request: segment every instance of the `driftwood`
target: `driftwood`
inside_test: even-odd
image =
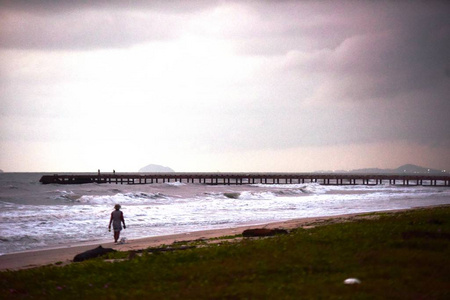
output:
[[[261,228],[258,228],[254,229],[248,229],[243,231],[243,236],[246,237],[259,237],[272,236],[280,234],[287,234],[288,232],[287,230],[283,229],[273,229]]]
[[[79,262],[90,259],[96,258],[108,253],[112,252],[116,252],[117,251],[111,248],[104,248],[101,246],[98,247],[84,252],[76,255],[73,260],[75,262]]]

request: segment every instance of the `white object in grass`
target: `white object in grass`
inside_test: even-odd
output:
[[[359,279],[355,278],[349,278],[345,280],[344,279],[344,284],[351,285],[355,284],[359,284],[362,282]]]

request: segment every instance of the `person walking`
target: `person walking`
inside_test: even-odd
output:
[[[110,232],[111,230],[111,224],[113,225],[114,237],[115,242],[117,245],[120,235],[120,233],[122,229],[122,222],[123,224],[123,228],[126,229],[123,213],[124,212],[120,211],[121,205],[117,204],[114,206],[115,209],[111,214],[109,225],[108,228]]]

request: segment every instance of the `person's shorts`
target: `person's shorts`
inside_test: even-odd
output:
[[[120,223],[119,225],[113,224],[113,230],[116,231],[121,231],[122,229],[122,227]]]

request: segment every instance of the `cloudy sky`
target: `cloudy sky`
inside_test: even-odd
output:
[[[295,172],[364,168],[368,167],[395,168],[406,162],[450,171],[450,6],[446,1],[121,1],[0,1],[0,169],[7,171],[135,171],[150,163],[168,166],[177,171],[254,171]]]

